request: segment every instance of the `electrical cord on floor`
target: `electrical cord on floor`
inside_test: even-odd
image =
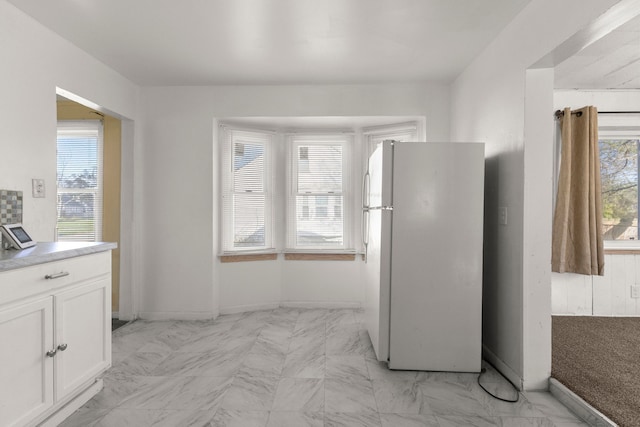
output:
[[[498,396],[492,393],[483,386],[480,381],[481,376],[488,371],[483,366],[480,373],[477,378],[477,382],[480,387],[488,394],[492,397],[498,400],[509,403],[514,403],[518,402],[519,398],[519,391],[511,381],[506,378],[507,377],[502,376],[513,388],[515,392],[516,396],[515,400],[511,399],[506,399]]]

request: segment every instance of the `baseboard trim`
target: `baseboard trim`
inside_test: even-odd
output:
[[[211,312],[140,312],[137,318],[144,320],[158,321],[165,320],[208,320],[213,319],[218,316]]]
[[[591,426],[600,427],[617,427],[617,424],[615,423],[565,386],[554,378],[549,378],[549,390],[552,395],[573,412]]]
[[[492,365],[514,385],[521,391],[523,390],[523,380],[520,375],[509,366],[505,363],[496,355],[485,345],[483,344],[482,348],[483,350],[483,358],[487,361]]]
[[[306,308],[313,309],[311,308],[328,309],[338,309],[342,308],[351,309],[357,309],[361,308],[362,304],[355,302],[331,302],[323,301],[325,302],[305,301],[287,301],[280,303],[280,307],[291,308]]]
[[[279,308],[280,304],[278,303],[261,303],[259,304],[254,304],[242,305],[226,307],[220,307],[220,315],[257,311],[265,310],[269,310]]]
[[[72,399],[39,424],[36,424],[40,427],[56,427],[77,410],[83,406],[92,398],[102,390],[104,386],[102,378],[98,378],[95,382]]]
[[[341,308],[358,309],[362,307],[361,303],[355,302],[307,301],[287,301],[283,302],[279,302],[239,305],[220,308],[219,315],[232,314],[264,310],[272,310],[280,307],[287,308],[314,308],[337,309]],[[217,317],[214,313],[208,312],[140,312],[137,318],[145,320],[208,320]]]
[[[310,309],[314,308],[327,309],[336,309],[343,308],[356,309],[361,308],[361,304],[357,302],[328,302],[324,301],[320,302],[312,301],[286,301],[284,302],[264,303],[232,306],[220,308],[220,315],[231,314],[264,310],[270,310],[280,308],[306,308]]]

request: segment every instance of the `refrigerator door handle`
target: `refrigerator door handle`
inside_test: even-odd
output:
[[[362,212],[362,231],[361,229],[362,237],[362,241],[364,249],[364,262],[367,262],[368,249],[369,227],[369,209],[365,207]]]
[[[364,174],[362,184],[362,199],[363,209],[369,207],[369,203],[370,201],[369,197],[370,181],[370,175],[368,171]]]
[[[362,242],[364,250],[364,260],[366,264],[367,258],[368,241],[369,223],[369,199],[370,177],[369,170],[363,175],[362,188],[362,202],[363,206],[362,211],[361,228]]]

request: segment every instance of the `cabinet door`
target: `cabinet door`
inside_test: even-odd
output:
[[[0,342],[2,346],[0,353],[0,426],[14,426],[23,425],[53,405],[53,357],[47,357],[46,353],[53,349],[53,307],[52,296],[29,303],[0,311]]]
[[[109,367],[111,362],[111,312],[110,277],[106,276],[98,280],[55,295],[55,345],[58,351],[54,359],[55,365],[55,390],[56,400],[62,399],[70,393]]]

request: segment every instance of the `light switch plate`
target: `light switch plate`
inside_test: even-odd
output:
[[[44,198],[45,196],[45,183],[44,179],[32,179],[32,196],[35,198]]]
[[[631,288],[631,298],[640,298],[640,286],[636,285],[632,285]]]

